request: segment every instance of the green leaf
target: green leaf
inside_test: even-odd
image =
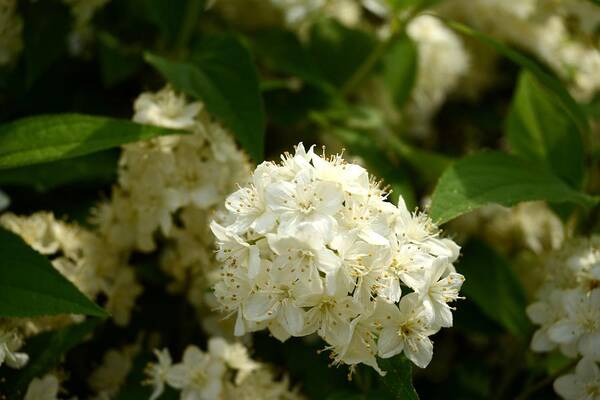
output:
[[[321,72],[312,58],[311,54],[303,47],[298,38],[294,33],[280,29],[271,29],[257,32],[252,38],[253,49],[258,55],[268,66],[272,70],[286,73],[298,77],[306,82],[322,88],[326,90],[331,90],[331,86]]]
[[[410,95],[416,81],[418,60],[417,47],[410,37],[406,35],[402,35],[396,39],[390,46],[383,58],[383,79],[390,91],[394,102],[398,108],[403,107]]]
[[[373,50],[377,40],[370,34],[364,31],[347,28],[336,20],[324,18],[316,22],[311,28],[310,34],[309,51],[318,67],[331,84],[340,88],[349,79]]]
[[[471,241],[462,250],[463,255],[456,269],[465,276],[466,280],[461,289],[461,293],[476,304],[485,315],[502,326],[513,335],[526,338],[532,328],[525,311],[527,301],[525,292],[507,260],[502,257],[487,245],[479,241]],[[460,303],[456,306],[460,308]]]
[[[71,314],[80,314],[105,317],[109,314],[90,300],[52,266],[47,258],[32,249],[17,235],[0,227],[0,252],[2,256],[0,260],[0,317],[28,317],[46,315]]]
[[[262,162],[264,155],[265,116],[262,98],[260,93],[258,76],[248,51],[233,36],[208,36],[194,50],[191,62],[174,62],[148,52],[145,56],[146,61],[152,65],[176,88],[204,102],[209,112],[218,118],[232,130],[241,144],[257,162]]]
[[[506,123],[506,133],[512,152],[520,156],[545,165],[558,176],[576,188],[581,187],[584,170],[584,156],[582,139],[577,129],[576,123],[564,110],[559,104],[553,93],[544,88],[529,72],[523,72],[520,77],[517,88]]]
[[[77,114],[57,114],[55,115],[44,115],[24,118],[0,126],[0,169],[3,169],[75,157],[107,149],[131,142],[149,139],[157,136],[173,134],[181,134],[186,132],[133,123],[126,120]]]
[[[560,203],[567,202],[574,203],[587,207],[596,204],[597,200],[585,194],[572,189],[560,179],[544,168],[528,161],[506,154],[498,152],[483,152],[466,157],[452,164],[442,175],[432,196],[430,212],[432,219],[438,223],[444,223],[460,215],[474,210],[489,203],[495,203],[507,206],[511,206],[523,201],[544,200]]]
[[[45,192],[63,186],[76,183],[108,184],[115,181],[117,174],[117,167],[119,155],[117,151],[109,150],[79,157],[40,164],[4,170],[0,170],[0,186],[10,186],[31,188],[39,192]]]
[[[454,21],[444,20],[447,25],[453,29],[461,33],[492,47],[498,52],[524,68],[534,75],[543,86],[555,94],[559,104],[571,117],[576,123],[582,135],[587,135],[589,132],[589,125],[584,111],[571,96],[559,80],[549,73],[536,62],[518,51],[479,31],[460,23]]]
[[[90,319],[82,323],[70,326],[61,330],[43,333],[28,339],[23,351],[28,354],[30,358],[27,365],[21,370],[17,370],[3,371],[6,384],[2,392],[9,394],[9,398],[22,398],[29,384],[34,378],[42,376],[50,370],[58,365],[66,353],[86,339],[93,331],[100,321],[97,319]]]
[[[389,135],[387,145],[391,149],[402,159],[414,168],[415,172],[421,176],[425,183],[432,183],[436,181],[453,160],[449,157],[445,155],[416,147],[407,143],[395,136]]]
[[[407,358],[402,355],[399,355],[392,358],[379,360],[379,364],[382,369],[387,372],[385,376],[382,379],[385,385],[388,390],[396,400],[418,400],[419,397],[412,384],[412,364]]]

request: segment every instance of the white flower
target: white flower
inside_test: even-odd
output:
[[[259,233],[264,233],[271,229],[275,222],[275,217],[273,213],[266,208],[266,203],[264,197],[265,178],[259,173],[254,173],[253,184],[248,187],[241,188],[232,194],[226,199],[225,204],[228,210],[236,216],[236,222],[229,228],[235,232],[242,232],[251,229]]]
[[[58,400],[58,395],[60,387],[57,377],[51,374],[47,374],[41,378],[35,378],[31,381],[29,385],[26,393],[23,400]]]
[[[191,129],[196,123],[195,118],[203,107],[202,103],[197,102],[191,103],[187,103],[184,95],[178,95],[167,86],[157,93],[142,93],[136,100],[134,105],[135,113],[133,120],[139,123],[154,125],[168,128],[181,129]]]
[[[596,288],[589,293],[584,293],[578,290],[572,290],[564,294],[563,299],[563,306],[566,313],[565,317],[551,326],[548,331],[550,338],[557,343],[570,343],[577,342],[578,351],[583,355],[600,361],[600,288]]]
[[[269,184],[266,189],[266,195],[270,208],[280,220],[280,232],[284,234],[288,233],[293,234],[299,230],[304,229],[309,230],[318,237],[328,237],[333,233],[336,227],[336,221],[332,216],[342,208],[343,194],[334,183],[316,180],[311,170],[304,170],[297,175],[292,182],[283,181]]]
[[[349,334],[334,338],[330,343],[333,354],[333,358],[336,363],[344,363],[350,365],[351,368],[360,363],[370,366],[383,376],[386,373],[380,369],[377,363],[377,339],[375,331],[377,327],[376,319],[380,311],[380,307],[375,307],[370,304],[366,310],[352,321],[350,325],[350,329]]]
[[[61,248],[61,240],[59,237],[59,232],[58,225],[55,220],[53,215],[49,213],[40,212],[27,217],[20,217],[11,213],[7,213],[0,216],[0,222],[2,226],[20,236],[29,245],[42,254],[46,255],[55,253]]]
[[[558,378],[554,383],[554,389],[560,396],[566,400],[600,400],[600,369],[595,361],[589,358],[582,358],[577,365],[575,373],[565,375]]]
[[[378,344],[379,355],[384,358],[388,358],[393,356],[402,352],[413,362],[419,367],[424,368],[428,365],[432,358],[433,354],[433,345],[429,337],[437,331],[432,329],[430,313],[421,305],[417,294],[413,293],[405,296],[400,301],[399,308],[394,305],[382,304],[388,313],[382,322],[383,326],[379,339]]]
[[[275,319],[291,335],[299,335],[304,326],[304,311],[299,304],[300,297],[312,293],[317,293],[322,290],[321,283],[317,273],[313,278],[309,277],[305,280],[297,280],[285,270],[274,266],[267,267],[268,279],[252,293],[245,302],[244,311],[244,317],[253,322],[261,322]]]
[[[563,291],[556,290],[547,297],[546,301],[540,301],[530,304],[526,310],[528,316],[534,324],[540,325],[540,329],[535,332],[532,338],[531,345],[532,350],[539,352],[545,352],[550,351],[556,347],[557,343],[552,340],[549,336],[548,330],[558,321],[562,319],[565,315],[562,305],[563,301]]]
[[[600,275],[598,275],[600,256],[600,237],[594,236],[586,239],[576,238],[568,242],[560,249],[545,255],[542,274],[545,279],[537,293],[537,301],[530,305],[527,310],[528,317],[540,327],[534,334],[531,346],[534,351],[549,351],[558,346],[563,354],[569,357],[575,357],[579,354],[600,361],[600,286]]]
[[[26,354],[18,351],[22,345],[22,341],[20,337],[16,332],[0,329],[0,367],[6,362],[6,365],[12,368],[22,368],[28,361],[30,357]]]
[[[136,279],[135,274],[132,268],[122,268],[113,275],[113,280],[108,288],[105,291],[108,297],[105,307],[111,314],[116,324],[126,326],[129,322],[131,316],[131,312],[138,296],[142,293],[143,289]]]
[[[239,384],[233,384],[226,382],[224,399],[247,400],[265,399],[266,400],[303,400],[306,398],[295,390],[291,390],[289,380],[285,375],[278,380],[275,378],[276,374],[268,368],[261,368],[254,371],[243,381]]]
[[[436,17],[429,15],[420,15],[411,20],[407,28],[407,34],[415,41],[418,51],[418,66],[417,77],[408,107],[408,113],[413,122],[412,132],[418,135],[423,135],[428,133],[430,120],[438,110],[451,92],[456,88],[461,78],[468,74],[470,63],[469,55],[465,49],[459,36],[445,25]]]
[[[222,360],[211,358],[209,354],[203,352],[195,346],[188,346],[184,352],[182,362],[174,365],[167,371],[167,383],[174,388],[181,390],[181,400],[218,400],[222,391],[222,378],[226,368]]]
[[[279,340],[316,333],[326,341],[336,362],[352,365],[364,363],[382,373],[376,361],[379,332],[382,328],[381,313],[387,305],[396,309],[397,320],[409,318],[406,296],[402,297],[402,283],[416,291],[409,297],[423,314],[422,343],[431,343],[427,337],[442,327],[452,326],[452,308],[447,304],[459,298],[458,292],[464,279],[451,265],[458,257],[459,247],[449,239],[440,238],[440,232],[425,214],[408,211],[402,199],[396,206],[386,201],[387,195],[362,167],[344,162],[340,154],[326,159],[299,143],[294,154],[283,154],[281,164],[265,162],[256,169],[251,184],[240,188],[225,201],[228,212],[210,225],[218,244],[217,258],[221,263],[221,272],[214,286],[214,294],[222,309],[229,315],[236,314],[235,335],[266,329]],[[410,337],[404,347],[397,346],[396,352],[405,351],[414,362],[424,367],[426,357],[431,358],[432,350],[425,357],[412,344],[418,342]],[[399,300],[401,305],[400,312],[396,304]]]
[[[350,326],[351,322],[361,312],[360,305],[356,303],[349,297],[332,296],[322,293],[315,295],[310,295],[303,298],[302,305],[310,308],[305,315],[305,328],[306,332],[316,332],[329,343],[347,343],[351,332]]]
[[[252,372],[260,368],[260,364],[251,359],[248,354],[246,347],[239,343],[229,343],[222,338],[218,337],[212,337],[208,343],[208,350],[210,355],[222,360],[230,368],[237,371],[235,383],[239,384],[245,380]]]
[[[102,364],[93,371],[88,380],[90,386],[98,394],[98,398],[108,397],[106,398],[114,397],[125,382],[133,364],[133,358],[138,349],[136,345],[123,347],[119,349],[112,349],[106,352],[103,357]]]
[[[417,292],[421,299],[423,306],[432,319],[431,324],[435,326],[448,327],[452,326],[453,321],[451,307],[447,304],[460,298],[459,291],[464,281],[464,277],[457,273],[449,271],[449,265],[446,259],[437,259],[432,263],[432,267],[426,270],[424,278],[423,285],[417,288]]]
[[[153,387],[153,391],[149,400],[156,400],[164,391],[165,385],[167,381],[167,377],[172,366],[172,358],[167,348],[162,350],[155,350],[154,352],[158,360],[158,363],[150,363],[146,368],[145,372],[148,378],[145,383]]]
[[[187,347],[184,353],[182,362],[173,365],[168,350],[155,351],[160,364],[150,364],[146,371],[149,379],[145,383],[154,385],[154,391],[151,400],[157,399],[163,392],[166,384],[180,392],[180,400],[215,400],[230,399],[247,400],[262,399],[285,400],[300,400],[304,398],[295,391],[290,390],[288,381],[285,376],[279,381],[275,380],[268,366],[259,363],[251,359],[248,355],[248,350],[240,343],[230,343],[219,337],[211,337],[208,341],[208,352],[203,352],[197,347],[192,345]]]

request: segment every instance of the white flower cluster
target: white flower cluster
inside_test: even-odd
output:
[[[245,155],[236,148],[229,134],[204,111],[202,102],[187,103],[185,98],[167,87],[156,93],[142,93],[135,102],[135,122],[188,131],[190,134],[161,137],[124,146],[120,162],[118,185],[114,188],[111,202],[101,205],[97,214],[97,221],[100,229],[114,245],[150,252],[156,248],[155,237],[159,230],[164,237],[170,237],[177,231],[175,214],[188,208],[210,210],[222,200],[238,181],[244,182],[249,174]]]
[[[0,66],[9,64],[15,60],[23,48],[22,35],[21,37],[23,23],[21,18],[16,12],[17,4],[17,0],[0,0]]]
[[[386,358],[402,352],[418,366],[425,367],[431,359],[433,350],[429,337],[443,327],[452,326],[452,312],[449,303],[457,299],[464,277],[456,272],[452,264],[458,258],[459,248],[451,239],[441,238],[438,230],[425,214],[409,212],[401,199],[397,207],[385,200],[387,196],[360,166],[346,163],[340,155],[324,158],[298,144],[295,154],[284,155],[280,164],[266,161],[256,168],[251,183],[230,195],[225,202],[228,212],[222,224],[213,221],[211,227],[219,243],[218,258],[222,263],[220,280],[215,287],[215,294],[224,313],[237,314],[235,334],[267,329],[282,342],[291,336],[303,336],[316,332],[331,346],[336,361],[351,364],[365,363],[377,369],[376,354]]]
[[[219,337],[212,337],[208,343],[208,351],[204,352],[197,347],[192,345],[186,348],[180,363],[173,364],[171,356],[168,350],[155,351],[159,362],[149,364],[146,370],[148,378],[146,383],[153,386],[154,390],[151,396],[151,400],[158,398],[164,392],[165,384],[180,391],[182,400],[188,399],[211,400],[235,400],[254,399],[277,400],[301,400],[303,397],[295,391],[290,389],[287,380],[276,381],[267,367],[252,360],[248,355],[247,349],[239,343],[230,343]]]
[[[589,358],[582,358],[578,363],[574,373],[569,374],[559,377],[554,383],[554,389],[560,396],[567,400],[596,400],[600,399],[600,369],[597,363]]]
[[[600,9],[584,0],[538,0],[516,1],[494,0],[451,0],[441,4],[439,12],[454,19],[459,19],[496,38],[521,47],[533,53],[549,65],[561,78],[570,83],[572,93],[579,101],[589,101],[600,88],[600,76],[597,72],[600,68],[600,56],[597,39],[593,39],[593,33],[600,25]],[[572,32],[571,27],[574,20],[580,25],[578,32]]]
[[[430,130],[429,124],[432,118],[446,100],[449,94],[455,90],[459,82],[469,73],[470,65],[470,58],[459,36],[445,25],[436,17],[429,15],[420,15],[411,20],[407,27],[407,34],[416,43],[418,51],[417,76],[407,111],[411,124],[411,132],[419,136],[425,136]]]
[[[170,290],[187,293],[189,301],[196,306],[205,303],[210,282],[210,271],[217,269],[214,257],[214,241],[209,229],[210,221],[222,205],[227,195],[235,189],[237,183],[247,182],[250,174],[249,163],[244,153],[238,149],[230,134],[207,113],[200,102],[188,102],[183,95],[178,95],[168,86],[155,93],[142,93],[134,103],[135,113],[133,118],[136,122],[187,131],[187,134],[167,136],[124,146],[119,165],[118,184],[114,187],[110,201],[100,205],[97,210],[95,222],[110,246],[128,251],[137,250],[147,252],[157,249],[157,239],[161,239],[161,268],[173,279]]]
[[[58,378],[53,374],[47,374],[40,378],[34,378],[29,384],[23,400],[59,400],[60,383]]]
[[[488,205],[468,214],[462,216],[450,223],[448,229],[464,241],[471,236],[476,236],[484,239],[498,249],[505,253],[517,253],[524,250],[539,254],[558,249],[562,245],[565,235],[563,224],[559,217],[543,202],[524,202],[510,208],[497,205]]]
[[[109,400],[115,398],[122,386],[125,382],[133,366],[134,357],[139,353],[140,349],[139,343],[130,344],[117,349],[110,349],[104,354],[102,362],[91,374],[88,380],[90,386],[96,394],[92,400]]]
[[[537,301],[527,307],[527,314],[534,323],[540,326],[533,336],[531,347],[534,351],[545,352],[558,348],[564,355],[572,358],[582,356],[581,366],[577,370],[577,375],[582,374],[585,365],[600,361],[600,235],[585,239],[577,239],[565,244],[562,249],[548,254],[544,264],[546,280],[537,292]],[[556,381],[557,392],[561,393],[562,382],[572,381],[571,377]],[[584,382],[577,378],[576,382]]]

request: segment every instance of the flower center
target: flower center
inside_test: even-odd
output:
[[[198,368],[194,372],[191,378],[191,380],[192,384],[199,387],[204,385],[204,384],[207,380],[207,376],[206,372],[202,369]]]
[[[310,200],[306,201],[300,202],[298,204],[300,211],[301,212],[304,214],[308,214],[315,210],[315,207]]]

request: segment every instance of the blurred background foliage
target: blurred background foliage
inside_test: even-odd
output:
[[[455,181],[445,175],[451,188],[461,182],[463,157],[482,150],[507,150],[552,172],[577,194],[586,207],[558,205],[568,194],[527,193],[528,187],[515,188],[501,199],[491,197],[452,214],[449,219],[491,201],[510,206],[521,200],[559,200],[551,206],[572,231],[587,234],[600,231],[597,197],[600,192],[600,141],[598,137],[600,97],[576,103],[548,66],[523,49],[515,50],[461,24],[450,25],[463,39],[499,56],[494,79],[477,97],[451,95],[432,117],[430,135],[411,135],[411,126],[402,116],[418,76],[418,47],[404,29],[409,18],[438,2],[396,0],[396,7],[407,10],[395,33],[384,40],[365,26],[350,27],[324,15],[316,15],[313,22],[301,33],[287,29],[279,10],[246,12],[233,19],[220,7],[201,0],[121,0],[109,2],[94,15],[92,31],[80,49],[72,42],[73,20],[66,5],[58,0],[18,1],[18,10],[23,20],[23,53],[14,63],[0,67],[0,123],[38,114],[79,113],[130,119],[133,101],[142,91],[159,89],[167,81],[190,96],[205,99],[208,110],[229,125],[254,160],[273,159],[297,143],[327,145],[330,153],[346,148],[346,157],[357,157],[393,190],[392,202],[401,194],[410,208],[426,205],[442,173],[454,162]],[[527,351],[533,328],[525,314],[529,295],[517,270],[514,252],[503,252],[486,241],[485,234],[476,229],[464,245],[458,270],[465,275],[464,300],[457,305],[454,329],[444,330],[435,337],[435,356],[429,368],[414,371],[414,385],[421,398],[492,399],[514,398],[570,361],[557,355],[535,355]],[[99,196],[108,196],[115,180],[119,150],[111,149],[87,155],[40,164],[0,170],[0,186],[11,198],[10,210],[23,215],[42,208],[84,224]],[[200,327],[185,316],[191,311],[185,300],[165,293],[162,274],[149,257],[139,257],[137,272],[146,289],[138,305],[164,317],[160,319],[136,312],[131,324],[138,329],[124,330],[109,323],[97,327],[93,341],[81,344],[65,356],[71,375],[68,389],[74,393],[86,393],[84,373],[100,358],[99,348],[132,342],[131,332],[159,330],[177,357],[189,341],[199,341]],[[253,357],[280,365],[311,399],[399,399],[391,374],[391,386],[369,368],[360,367],[349,381],[345,368],[328,368],[327,354],[315,352],[323,345],[296,338],[283,344],[256,333]],[[81,339],[80,325],[61,333],[47,333],[26,345],[34,360],[37,353],[49,366],[56,363],[69,346]],[[141,372],[150,354],[142,354],[118,399],[147,398],[150,389],[139,387]],[[441,217],[457,198],[437,193]],[[525,398],[546,399],[555,396],[548,384]],[[510,172],[503,163],[501,173],[522,175],[528,164],[519,164]],[[376,24],[379,16],[368,13],[367,20]],[[160,398],[173,398],[173,392]]]

